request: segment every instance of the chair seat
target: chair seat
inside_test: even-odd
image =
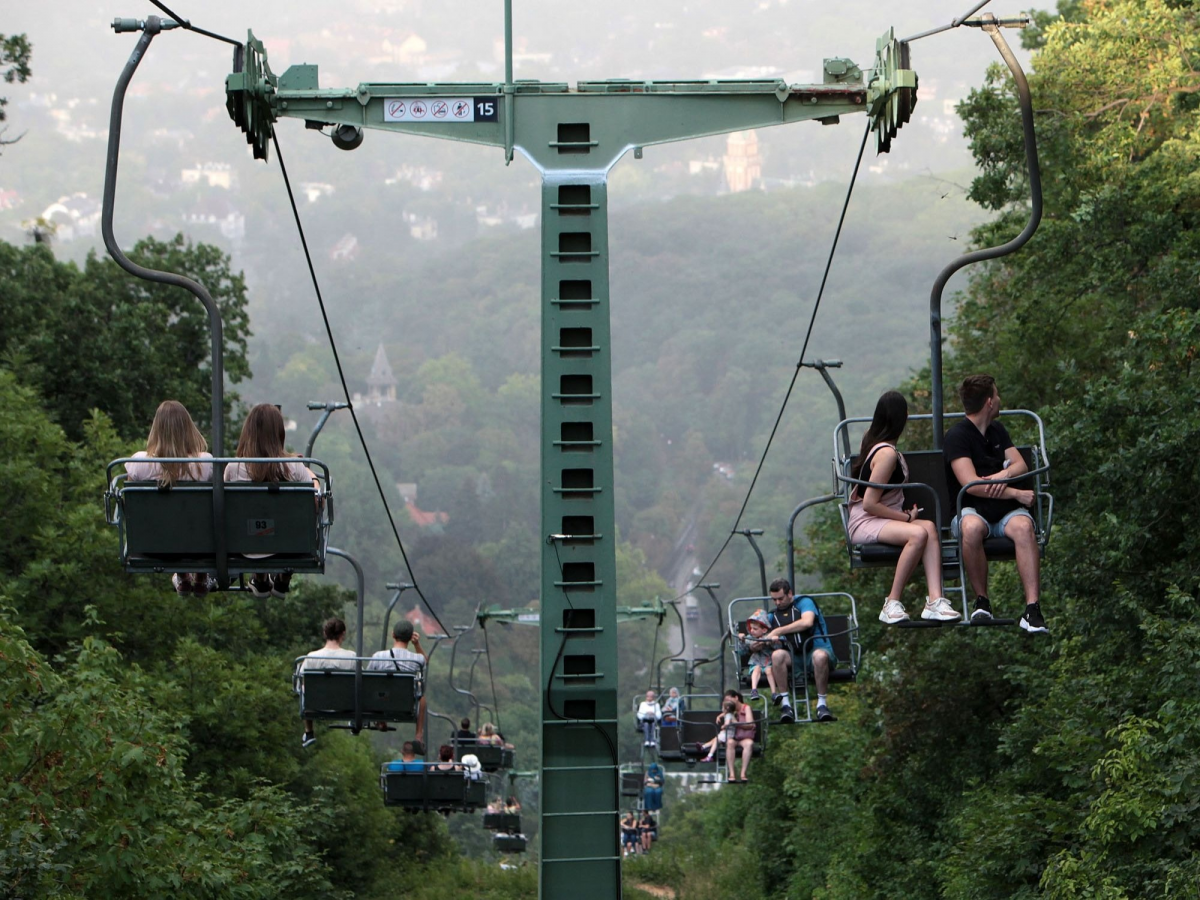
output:
[[[878,543],[855,545],[858,557],[864,565],[895,565],[899,558],[903,548],[901,546]],[[1015,559],[1015,545],[1009,538],[986,538],[983,544],[984,551],[989,560],[1008,560]],[[958,561],[958,543],[954,540],[943,539],[942,545],[943,565],[956,565]]]

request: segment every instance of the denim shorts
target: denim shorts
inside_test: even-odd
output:
[[[979,517],[989,525],[988,537],[995,538],[1005,537],[1005,527],[1013,519],[1017,517],[1025,517],[1033,521],[1033,517],[1028,509],[1024,507],[1020,507],[1009,512],[996,523],[989,522],[972,507],[963,507],[962,516],[973,515]],[[952,537],[957,540],[960,538],[960,520],[958,516],[952,518],[951,529]]]

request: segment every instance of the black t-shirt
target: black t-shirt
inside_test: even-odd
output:
[[[955,502],[962,485],[955,476],[951,464],[953,460],[965,457],[971,459],[978,477],[991,476],[1003,470],[1006,456],[1006,450],[1014,445],[1006,429],[998,422],[993,422],[983,434],[969,419],[963,419],[952,427],[944,436],[943,451],[946,467],[946,477],[951,503]],[[984,498],[968,494],[963,501],[963,506],[972,507],[984,518],[992,523],[998,522],[1004,515],[1021,506],[1016,500]]]

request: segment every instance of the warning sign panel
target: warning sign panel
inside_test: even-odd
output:
[[[498,105],[496,97],[469,98],[416,97],[385,98],[383,102],[383,122],[441,122],[454,123],[477,122],[498,122]]]

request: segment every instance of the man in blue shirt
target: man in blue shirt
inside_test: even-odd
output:
[[[767,615],[772,628],[762,640],[783,640],[785,646],[772,652],[772,665],[777,688],[787,688],[791,683],[791,675],[797,656],[803,660],[808,678],[814,682],[817,690],[816,720],[820,722],[837,721],[828,708],[826,696],[830,673],[837,664],[837,658],[828,637],[828,631],[822,613],[812,598],[805,596],[794,598],[790,583],[785,579],[777,579],[770,584],[769,593],[775,609]],[[773,695],[774,704],[782,704],[781,721],[794,722],[795,715],[790,702],[790,691]]]
[[[387,763],[387,772],[410,772],[419,773],[425,768],[424,760],[418,759],[414,751],[414,745],[412,741],[405,741],[402,746],[401,758]]]

